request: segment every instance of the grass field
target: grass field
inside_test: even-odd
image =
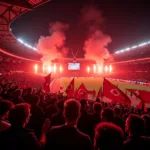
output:
[[[99,89],[102,85],[103,87],[103,78],[92,78],[78,77],[80,78],[75,78],[75,89],[79,87],[81,83],[85,83],[84,84],[88,90],[94,90],[92,89],[96,90],[97,93]],[[124,82],[120,82],[112,80],[108,80],[111,82],[115,85],[119,85],[118,86],[124,93],[125,91],[125,89],[132,89],[143,90],[150,91],[150,87],[149,86],[145,86],[137,84],[130,83]],[[58,84],[63,87],[64,91],[65,90],[67,86],[68,86],[72,79],[73,78],[57,78],[59,79],[55,79],[58,81],[54,81]]]
[[[93,90],[93,88],[96,92],[97,95],[99,88],[103,86],[103,78],[92,78],[78,77],[80,78],[75,78],[75,89],[77,89],[80,85],[81,83],[85,83],[84,84],[88,90]],[[119,85],[118,86],[125,94],[126,89],[130,89],[143,90],[150,91],[150,86],[146,86],[130,83],[124,82],[120,82],[112,80],[108,80],[111,82],[115,85]],[[58,78],[54,80],[51,86],[51,92],[55,93],[59,91],[60,90],[60,86],[63,87],[63,91],[61,92],[65,91],[66,89],[70,82],[71,82],[72,78],[71,78],[61,77],[63,78]],[[131,98],[131,95],[128,91],[128,96],[130,97],[131,101],[131,105],[136,107],[140,102],[141,101],[134,96],[134,94]],[[104,97],[103,96],[103,101],[109,101],[108,98]],[[150,107],[149,103],[148,105],[146,104],[146,105],[149,109]],[[67,94],[64,92],[64,96],[65,95]]]

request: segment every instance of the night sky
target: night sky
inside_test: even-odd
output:
[[[76,49],[80,49],[79,57],[83,57],[83,52],[82,48],[87,35],[84,27],[80,25],[80,21],[81,9],[86,5],[91,4],[91,0],[80,0],[80,2],[77,0],[51,0],[51,1],[33,10],[26,13],[16,20],[11,24],[12,32],[18,37],[20,37],[26,41],[30,44],[33,45],[38,42],[39,36],[45,36],[49,35],[49,23],[59,21],[69,24],[70,26],[69,30],[66,33],[67,40],[66,45],[76,51]],[[104,24],[102,29],[106,34],[110,35],[112,39],[112,43],[108,47],[109,51],[112,53],[117,50],[140,43],[146,41],[150,40],[150,4],[144,0],[140,1],[136,0],[95,0],[94,4],[101,10],[104,18]]]

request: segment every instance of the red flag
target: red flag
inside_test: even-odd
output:
[[[60,86],[60,90],[63,90],[63,88],[64,87]]]
[[[84,84],[82,83],[76,91],[75,96],[75,98],[80,99],[84,99],[85,98],[86,99],[88,95],[87,94],[88,91],[87,90]]]
[[[98,92],[97,97],[98,98],[102,98],[103,97],[102,88],[101,86]]]
[[[93,90],[88,90],[87,93],[88,97],[91,96],[93,97],[91,98],[95,98],[96,94],[96,92],[93,88]]]
[[[104,78],[103,87],[103,95],[111,99],[113,103],[118,103],[127,105],[131,105],[131,100],[127,97],[128,96],[124,94],[118,87],[114,85],[110,82]]]
[[[51,77],[51,73],[49,74],[48,75],[43,78],[45,78],[45,82],[43,86],[43,89],[47,95],[50,91],[50,87]]]
[[[91,94],[91,95],[95,96],[96,92],[94,89],[93,90],[89,90],[88,89],[87,94]]]
[[[150,94],[150,92],[146,91],[138,90],[130,89],[126,89],[132,93],[144,103],[150,103],[150,98],[149,100]]]
[[[66,89],[67,97],[69,98],[73,97],[74,93],[74,77]]]

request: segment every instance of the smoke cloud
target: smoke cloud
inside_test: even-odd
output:
[[[83,25],[84,23],[88,30],[88,38],[85,40],[83,49],[85,52],[85,56],[84,54],[85,59],[89,59],[96,60],[97,63],[99,64],[103,63],[103,60],[109,56],[109,52],[107,48],[108,44],[111,43],[112,40],[110,36],[106,34],[102,31],[102,27],[104,22],[104,20],[102,16],[102,13],[95,7],[85,7],[82,11],[82,17]]]
[[[60,22],[55,22],[57,23],[51,23],[49,27],[49,31],[50,35],[51,36],[41,37],[40,38],[37,45],[38,52],[43,55],[42,59],[41,59],[43,62],[43,64],[48,64],[52,61],[51,60],[58,58],[64,57],[66,56],[68,52],[68,48],[65,47],[65,41],[66,39],[65,32],[68,28],[69,26],[66,24],[64,24]]]

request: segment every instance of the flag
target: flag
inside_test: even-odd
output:
[[[138,98],[144,103],[150,103],[150,97],[149,99],[150,95],[150,92],[148,91],[137,90],[131,89],[126,89],[133,94]]]
[[[43,89],[47,95],[50,91],[50,87],[51,77],[51,73],[49,74],[48,75],[43,78],[45,78],[45,82],[43,86]]]
[[[97,97],[98,98],[102,98],[103,97],[102,88],[101,86],[98,92]]]
[[[87,93],[88,97],[90,97],[90,99],[93,98],[91,99],[95,98],[96,94],[96,92],[93,88],[93,90],[88,90]]]
[[[112,100],[113,103],[118,103],[127,105],[131,105],[131,101],[126,94],[122,92],[118,87],[114,85],[106,79],[104,77],[103,86],[103,95]]]
[[[64,87],[60,86],[60,90],[63,90],[63,88]]]
[[[67,97],[69,98],[73,97],[74,93],[74,77],[66,89]]]
[[[92,90],[88,90],[87,93],[88,94],[95,96],[96,95],[96,91],[94,89]]]
[[[88,93],[87,95],[88,91],[83,83],[82,83],[76,91],[75,96],[75,98],[80,99],[87,99]]]

